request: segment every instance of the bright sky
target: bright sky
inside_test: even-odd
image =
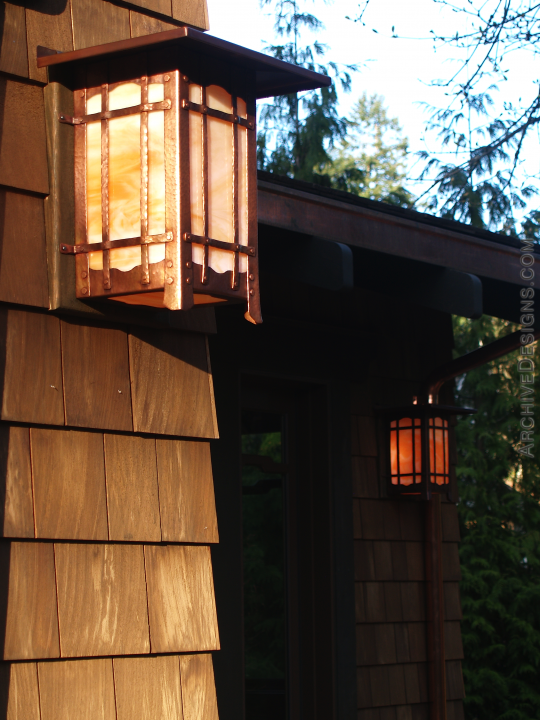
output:
[[[391,115],[398,118],[409,141],[412,153],[421,149],[432,149],[437,145],[434,137],[424,138],[424,123],[426,114],[420,105],[421,101],[440,106],[444,103],[444,90],[429,87],[429,81],[448,77],[455,65],[450,52],[443,48],[436,51],[429,37],[432,29],[437,33],[448,33],[463,28],[461,16],[429,0],[371,0],[364,16],[365,27],[345,18],[358,16],[358,0],[335,0],[331,2],[314,0],[301,5],[323,21],[326,29],[317,38],[329,46],[326,58],[344,64],[363,63],[361,71],[355,75],[351,95],[343,97],[341,111],[346,115],[351,103],[364,91],[384,95]],[[274,42],[273,21],[269,14],[271,5],[261,9],[259,0],[208,0],[211,34],[262,52],[265,44]],[[528,97],[534,89],[531,81],[535,78],[535,65],[522,53],[507,58],[512,78],[495,96],[505,101]],[[537,145],[533,154],[534,162],[528,172],[538,172]],[[392,39],[392,25],[400,38]],[[412,157],[410,175],[416,174]]]

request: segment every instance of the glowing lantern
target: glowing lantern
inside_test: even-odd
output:
[[[329,78],[225,42],[186,27],[158,34],[62,54],[38,47],[38,66],[55,66],[55,76],[73,90],[73,115],[60,114],[59,121],[74,126],[75,172],[75,237],[72,245],[61,242],[60,252],[75,255],[76,298],[87,300],[103,300],[185,311],[194,305],[236,301],[247,302],[246,318],[255,323],[261,322],[257,251],[256,99],[329,85]]]
[[[427,500],[433,492],[447,493],[450,488],[449,427],[449,416],[474,412],[466,408],[426,404],[380,411],[384,429],[383,471],[387,481],[388,495],[420,495]]]

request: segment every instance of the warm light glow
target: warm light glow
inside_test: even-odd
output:
[[[114,118],[109,121],[109,236],[110,240],[141,237],[141,115],[137,114],[118,118]],[[109,92],[109,109],[114,110],[141,104],[141,86],[135,83],[124,83]],[[141,247],[117,248],[110,251],[110,267],[127,271],[141,264]]]
[[[166,220],[165,213],[165,142],[164,111],[156,111],[148,114],[148,168],[149,172],[148,195],[148,235],[163,234],[166,230],[165,224]],[[148,101],[152,103],[164,101],[164,85],[160,83],[149,83],[148,88]],[[149,246],[149,263],[156,263],[165,259],[165,244],[154,244]]]
[[[191,230],[193,234],[231,243],[235,242],[234,193],[234,137],[237,132],[238,243],[248,245],[248,128],[190,110],[189,114]],[[115,240],[140,237],[143,231],[141,209],[141,174],[144,125],[140,113],[108,119],[109,174],[108,191],[108,240]],[[147,198],[148,211],[147,234],[153,236],[166,232],[165,171],[165,111],[147,112],[148,181]],[[105,239],[102,224],[102,121],[86,123],[86,165],[87,243],[99,243]],[[210,108],[247,119],[247,104],[239,97],[233,110],[232,97],[224,88],[212,85],[205,89],[204,103]],[[140,82],[124,82],[109,90],[108,109],[114,110],[142,104],[142,88]],[[109,254],[110,267],[126,272],[142,264],[141,246],[110,249]],[[232,271],[234,267],[234,253],[210,247],[208,251],[208,266],[218,273]],[[86,106],[87,115],[103,111],[101,88],[89,90]],[[166,96],[163,82],[148,83],[148,103],[162,102]],[[164,260],[166,248],[164,242],[148,245],[149,261],[152,265]],[[103,251],[88,252],[89,267],[93,270],[103,270]],[[203,87],[190,83],[188,96],[192,102],[203,104]],[[193,262],[203,265],[204,251],[203,246],[192,244]],[[239,272],[247,272],[247,256],[239,254]],[[207,164],[203,160],[203,126],[206,122]],[[205,181],[208,195],[205,199]]]
[[[399,486],[408,486],[421,483],[422,463],[422,434],[420,418],[402,418],[398,421],[390,421],[390,472],[392,485]],[[440,485],[449,484],[448,422],[445,418],[429,418],[429,453],[431,476],[431,482]]]
[[[203,199],[203,165],[202,146],[203,116],[198,113],[189,111],[190,157],[190,191],[191,213],[191,231],[194,235],[204,236]],[[189,100],[200,105],[202,101],[202,86],[190,84],[189,89]],[[203,246],[194,244],[192,248],[192,261],[202,266],[203,260]]]
[[[419,419],[402,418],[397,422],[391,421],[390,443],[391,471],[392,484],[408,486],[420,482],[420,477],[422,465],[421,452],[421,428]]]
[[[430,458],[431,482],[440,485],[447,484],[449,480],[448,435],[448,421],[438,417],[429,419]]]
[[[109,119],[109,240],[141,237],[141,114]],[[165,190],[164,111],[148,112],[148,235],[165,233]],[[87,123],[87,213],[88,243],[102,242],[101,170],[101,122]],[[141,105],[141,86],[136,83],[123,83],[109,92],[109,110]],[[141,265],[141,247],[115,248],[110,251],[110,266],[125,272]],[[162,83],[150,83],[148,87],[148,102],[161,102],[164,98],[164,87]],[[149,245],[149,263],[157,263],[165,258],[165,244]],[[87,100],[87,114],[101,112],[101,94],[97,93]],[[92,270],[103,270],[103,257],[101,251],[89,253],[89,265]]]
[[[239,243],[243,245],[248,245],[248,202],[247,204],[248,192],[247,182],[248,174],[248,129],[238,125],[238,138],[239,176],[238,187],[239,203],[238,218],[239,224]],[[245,101],[238,97],[237,102],[237,112],[239,116],[247,119],[247,106]],[[241,254],[239,267],[241,272],[247,272],[247,257]]]
[[[87,124],[86,150],[87,160],[87,237],[89,243],[102,242],[101,191],[101,121]],[[101,113],[101,94],[98,93],[87,100],[86,110],[88,114]],[[89,253],[89,263],[91,269],[102,270],[103,266],[101,251]]]
[[[233,140],[234,126],[230,123],[207,115],[208,153],[208,189],[207,214],[208,236],[214,239],[234,243],[233,207]],[[204,175],[202,147],[203,115],[190,111],[190,182],[191,204],[191,232],[204,237],[203,179]],[[248,245],[247,207],[247,129],[238,125],[238,227],[240,244]],[[232,97],[226,90],[214,85],[206,88],[206,103],[208,107],[232,114]],[[233,270],[234,260],[233,253],[210,247],[208,264],[214,271],[221,273]],[[202,104],[202,86],[190,84],[190,101]],[[203,246],[193,245],[193,262],[203,264]],[[246,102],[238,97],[237,104],[237,115],[247,118]],[[245,255],[239,255],[239,272],[247,272],[247,259]]]

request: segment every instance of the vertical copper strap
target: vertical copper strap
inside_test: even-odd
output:
[[[443,484],[449,484],[449,460],[448,455],[449,447],[448,424],[447,420],[443,419],[443,480]]]
[[[446,676],[444,634],[444,606],[442,564],[442,532],[440,494],[435,492],[425,504],[425,558],[426,580],[426,607],[428,640],[430,716],[430,720],[446,720]]]
[[[84,125],[74,127],[74,165],[75,187],[75,244],[88,243],[87,203],[87,129]],[[89,256],[86,252],[75,257],[76,274],[76,297],[89,297],[90,293],[89,270]],[[87,90],[79,90],[74,92],[74,113],[86,114]]]
[[[400,434],[399,420],[396,421],[396,442],[397,464],[397,476],[398,486],[402,485],[401,484],[401,474],[400,451]]]
[[[165,99],[170,101],[172,108],[165,113],[165,181],[166,231],[173,233],[173,241],[165,244],[164,293],[164,305],[171,310],[186,310],[193,306],[192,272],[191,267],[191,245],[182,239],[183,233],[190,232],[190,197],[189,112],[179,112],[179,105],[189,98],[189,79],[175,70],[163,75]]]
[[[239,150],[238,125],[234,122],[232,126],[233,138],[233,164],[232,168],[233,182],[233,235],[235,244],[239,245],[239,199],[238,195],[239,189],[239,157],[238,159]],[[239,286],[239,252],[234,252],[234,263],[231,286],[233,290],[237,290]],[[232,95],[232,106],[233,116],[237,118],[237,97]]]
[[[103,119],[101,122],[101,197],[102,219],[102,240],[106,243],[109,239],[109,120]],[[103,281],[104,289],[111,289],[110,266],[110,251],[104,249],[103,254]],[[108,84],[103,84],[101,92],[102,104],[102,112],[109,110],[109,91]]]
[[[424,440],[421,447],[422,459],[421,465],[422,471],[422,483],[421,488],[422,498],[425,500],[430,500],[431,496],[431,471],[430,434],[429,418],[424,414],[421,419],[422,437]]]
[[[202,208],[204,237],[209,237],[209,220],[208,203],[209,199],[208,184],[208,119],[206,114],[202,114]],[[208,283],[208,274],[209,248],[206,244],[203,248],[203,261],[201,281],[203,285]],[[207,102],[206,93],[206,87],[202,86],[202,91],[201,104],[205,107]]]
[[[149,180],[148,159],[148,112],[142,112],[140,116],[141,118],[140,133],[141,157],[141,181],[140,204],[141,228],[141,237],[148,236],[148,184]],[[150,284],[149,267],[149,249],[147,244],[141,244],[141,284]],[[141,78],[141,103],[144,105],[148,103],[148,79],[146,76]]]
[[[256,121],[256,109],[255,98],[247,100],[247,120],[252,123],[254,130],[247,133],[247,177],[248,199],[248,244],[257,248],[258,221],[257,202],[257,170]],[[257,257],[248,256],[248,270],[246,280],[246,287],[248,302],[248,308],[245,314],[246,319],[255,324],[262,324],[262,318],[260,305],[258,259]]]

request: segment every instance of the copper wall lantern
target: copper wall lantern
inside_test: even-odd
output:
[[[476,411],[465,408],[427,403],[395,408],[379,410],[382,427],[381,436],[384,445],[382,454],[383,472],[388,496],[405,495],[415,495],[428,500],[433,492],[444,494],[450,491],[450,445],[449,441],[450,419],[453,415],[474,413]]]
[[[60,252],[75,255],[76,297],[82,300],[104,300],[184,311],[196,305],[235,301],[247,302],[246,318],[254,323],[261,323],[257,247],[256,98],[328,85],[329,78],[205,35],[189,28],[180,29],[60,55],[40,48],[38,64],[52,66],[57,73],[69,64],[74,114],[59,113],[59,121],[74,126],[75,176],[75,220],[74,243],[60,243]]]

